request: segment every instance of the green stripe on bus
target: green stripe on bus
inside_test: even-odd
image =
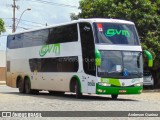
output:
[[[124,87],[120,87],[106,86],[102,86],[98,85],[98,82],[96,85],[96,94],[141,94],[143,87],[144,86],[136,86]],[[126,92],[121,92],[121,91],[125,91]]]
[[[109,78],[101,78],[101,82],[105,82],[109,84],[117,86],[121,86],[120,81],[119,79]]]

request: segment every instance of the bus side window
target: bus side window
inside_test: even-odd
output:
[[[80,29],[81,44],[82,48],[83,65],[84,72],[91,75],[95,75],[96,74],[95,67],[95,50],[94,39],[93,34],[92,27],[90,23],[79,23]]]
[[[23,46],[22,37],[23,34],[16,34],[18,35],[14,35],[8,36],[7,40],[8,38],[7,43],[7,47],[11,49],[20,48],[24,47]]]
[[[44,29],[42,30],[36,31],[24,33],[23,36],[23,46],[26,47],[39,46],[44,44],[47,40],[49,32],[49,29]]]
[[[12,42],[14,42],[15,36],[11,35],[10,34],[7,38],[7,48],[8,48],[12,49],[13,47],[12,46]]]
[[[60,43],[73,42],[78,41],[78,35],[77,24],[69,24],[71,25],[66,25],[58,27],[51,28],[50,31],[48,38],[46,42],[46,44],[53,44]]]

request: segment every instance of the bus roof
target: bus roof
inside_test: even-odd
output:
[[[83,19],[73,20],[73,21],[60,24],[57,24],[49,26],[39,28],[30,30],[22,31],[23,32],[18,32],[10,34],[8,35],[16,35],[17,34],[30,32],[44,29],[55,27],[65,25],[67,25],[80,22],[91,22],[89,23],[98,22],[115,23],[124,24],[129,24],[134,25],[134,23],[130,21],[123,20],[117,19],[113,19],[99,18],[92,18],[88,19]]]
[[[85,21],[92,22],[101,22],[114,23],[128,24],[135,24],[133,22],[124,20],[117,19],[113,19],[99,18],[91,18],[89,19],[79,19],[80,22],[87,22]]]

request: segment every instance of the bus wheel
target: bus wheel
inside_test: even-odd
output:
[[[32,90],[31,93],[37,95],[39,94],[39,91],[37,90]]]
[[[118,95],[111,95],[111,96],[113,100],[117,99]]]
[[[26,94],[30,94],[31,92],[31,87],[29,79],[25,79],[25,92]]]
[[[77,98],[82,98],[82,93],[80,91],[80,86],[78,82],[76,81],[74,89],[75,89],[76,97]]]
[[[21,93],[25,93],[24,85],[22,79],[19,79],[18,82],[18,86],[20,94]]]
[[[153,85],[149,87],[151,88],[150,89],[154,90],[152,89],[154,89],[154,85]]]

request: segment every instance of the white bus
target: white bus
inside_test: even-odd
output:
[[[119,94],[141,94],[143,87],[143,73],[142,50],[137,32],[134,23],[129,21],[113,19],[81,19],[68,23],[35,30],[22,32],[9,35],[7,39],[7,78],[6,82],[8,86],[19,88],[19,93],[37,93],[42,90],[45,90],[52,94],[68,92],[76,93],[76,97],[80,98],[83,93],[88,94],[100,94],[109,95],[116,100]],[[152,55],[147,51],[143,52],[149,57],[149,65],[152,66]]]

